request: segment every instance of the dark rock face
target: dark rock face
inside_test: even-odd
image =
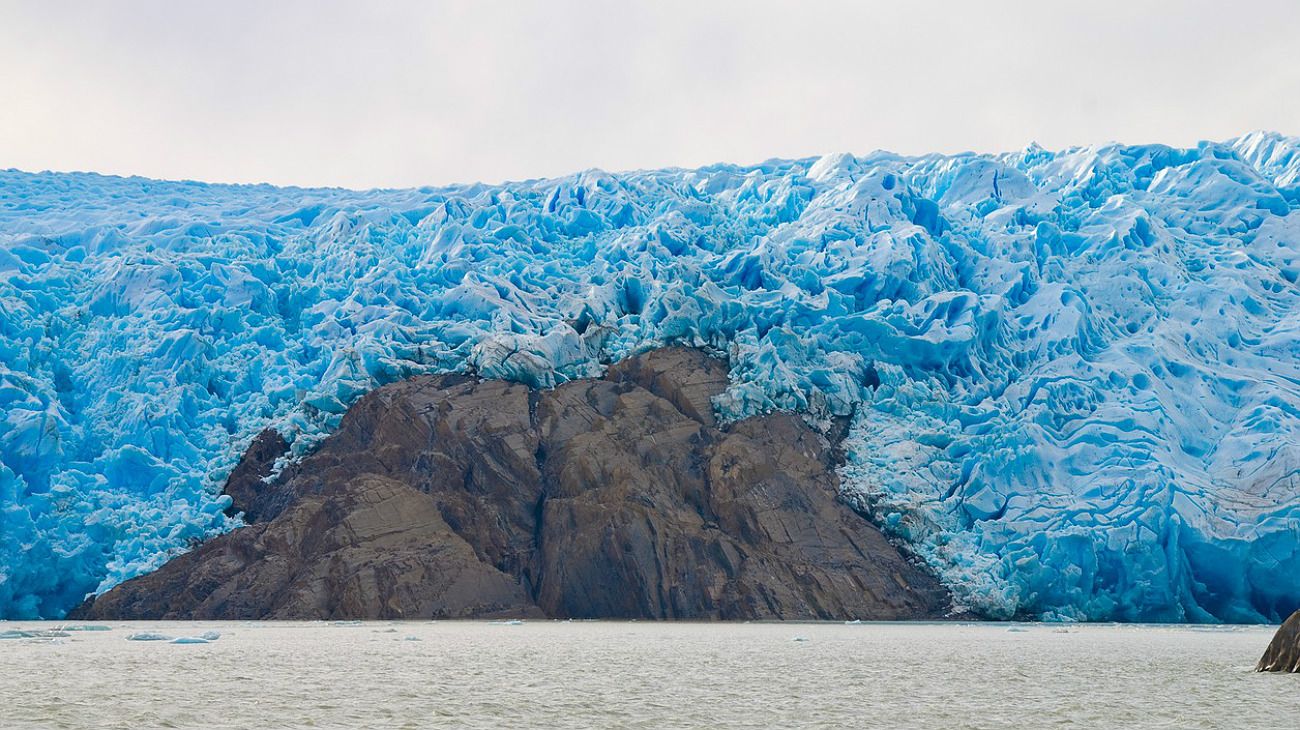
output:
[[[258,521],[262,516],[259,507],[259,496],[265,489],[264,478],[271,474],[275,463],[280,457],[288,453],[289,445],[279,433],[272,429],[266,429],[257,436],[228,478],[224,492],[232,498],[232,506],[226,511],[232,516],[240,512],[245,513],[245,519],[250,523]]]
[[[1262,672],[1300,672],[1300,610],[1296,610],[1281,626],[1257,665],[1256,670]]]
[[[727,366],[696,351],[669,347],[612,366],[604,379],[575,381],[541,393],[518,384],[453,376],[421,376],[380,388],[356,403],[321,447],[268,485],[260,480],[284,448],[279,436],[261,435],[230,479],[229,493],[251,524],[210,541],[149,574],[123,584],[74,612],[86,619],[439,618],[506,615],[564,617],[684,619],[905,619],[943,616],[949,597],[933,578],[907,560],[871,525],[837,499],[836,446],[791,414],[763,416],[718,429],[709,399],[726,388]]]

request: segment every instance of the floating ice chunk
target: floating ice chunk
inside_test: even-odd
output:
[[[171,643],[180,644],[204,644],[213,642],[219,639],[221,636],[220,632],[214,631],[208,631],[196,636],[179,637],[172,640]]]
[[[174,637],[162,633],[149,631],[132,633],[125,638],[131,641],[172,641]]]

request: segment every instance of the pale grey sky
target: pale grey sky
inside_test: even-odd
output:
[[[618,170],[888,149],[904,153],[1010,150],[1035,140],[1049,147],[1114,141],[1187,144],[1203,138],[1222,139],[1262,127],[1300,135],[1300,3],[1295,0],[1069,1],[713,2],[709,0],[625,2],[361,2],[258,0],[73,2],[0,0],[0,168],[79,170],[215,181],[368,187],[547,177],[591,167]]]

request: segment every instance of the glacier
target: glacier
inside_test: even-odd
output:
[[[377,385],[419,373],[458,371],[546,386],[596,374],[621,357],[668,343],[703,347],[731,359],[733,381],[714,406],[727,419],[792,408],[817,423],[848,416],[843,495],[934,569],[964,606],[988,616],[1058,620],[1279,621],[1300,603],[1300,139],[1258,132],[1192,147],[1109,145],[1050,151],[1034,145],[1014,153],[903,156],[887,153],[619,173],[589,170],[568,177],[503,184],[364,191],[221,185],[67,173],[0,173],[0,618],[51,618],[209,537],[238,526],[219,488],[245,447],[262,428],[277,427],[301,456],[334,427],[349,404]]]

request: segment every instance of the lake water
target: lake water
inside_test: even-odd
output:
[[[0,639],[0,728],[562,727],[693,727],[726,728],[812,727],[1021,728],[1281,728],[1300,724],[1300,675],[1261,675],[1250,671],[1272,636],[1273,627],[1072,626],[987,624],[679,624],[529,621],[521,624],[478,622],[257,623],[114,623],[105,631],[71,631],[65,637]],[[128,640],[126,636],[150,630],[176,637],[219,631],[220,639],[202,645]],[[59,623],[0,622],[0,631],[49,630]]]

